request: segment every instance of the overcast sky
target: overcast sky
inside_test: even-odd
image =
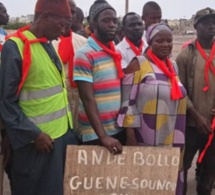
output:
[[[163,18],[166,19],[173,19],[188,18],[188,19],[200,9],[207,7],[211,7],[211,8],[215,9],[215,0],[154,0],[161,6],[163,13]],[[15,17],[23,15],[31,14],[34,12],[34,8],[36,1],[37,0],[0,0],[6,7],[10,16],[14,16]],[[124,15],[125,5],[125,0],[108,0],[108,1],[116,10],[118,14],[118,16],[122,16]],[[148,1],[146,0],[130,0],[129,9],[129,11],[133,11],[138,13],[141,14],[143,4]],[[88,12],[90,5],[95,1],[93,0],[76,0],[76,2],[77,6],[81,8],[84,12],[85,16],[89,13]]]

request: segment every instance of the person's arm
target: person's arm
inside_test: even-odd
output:
[[[187,70],[187,64],[188,66],[187,62],[188,56],[189,55],[187,50],[182,50],[180,54],[178,55],[176,59],[176,63],[178,67],[178,74],[181,82],[186,89],[187,91],[188,89],[188,83],[187,76],[188,78],[187,73],[188,75]],[[189,97],[187,99],[187,109],[190,109],[188,108],[193,107],[193,104]]]
[[[113,148],[116,147],[117,149],[117,153],[121,153],[122,151],[122,147],[119,141],[107,135],[103,126],[100,119],[96,101],[94,95],[93,84],[89,82],[83,81],[76,81],[80,96],[81,99],[83,103],[85,111],[90,122],[94,130],[101,142],[109,151],[113,153],[114,152]]]
[[[122,153],[122,147],[119,141],[118,140],[107,135],[100,119],[99,113],[94,95],[93,83],[92,66],[90,61],[83,53],[79,52],[77,52],[75,57],[74,64],[74,80],[77,84],[78,89],[80,97],[83,103],[86,114],[91,125],[101,142],[111,153],[118,154]],[[114,148],[118,149],[115,152]]]
[[[127,68],[128,64],[128,62],[127,61],[124,53],[121,53],[122,59],[121,58],[121,63],[122,69],[123,69]]]
[[[187,113],[191,116],[194,121],[195,121],[197,130],[199,130],[201,133],[206,134],[210,134],[212,131],[210,122],[206,117],[202,115],[193,107],[189,107],[187,111]]]
[[[126,128],[126,139],[127,137],[126,141],[126,145],[129,146],[138,146],[138,143],[136,138],[135,129],[133,128]]]
[[[19,84],[21,79],[22,71],[22,59],[17,46],[15,42],[11,40],[9,40],[4,44],[1,55],[0,78],[0,109],[1,115],[4,121],[6,131],[8,135],[13,148],[17,149],[26,145],[35,140],[36,145],[43,151],[48,151],[51,146],[49,136],[41,132],[39,128],[38,128],[31,122],[27,118],[18,104],[19,102],[19,95],[16,94],[18,89]]]
[[[122,58],[121,59],[121,64],[123,71],[126,67],[127,69],[128,64],[129,64],[126,59],[126,58],[125,54],[126,56],[125,51],[126,48],[121,48],[122,46],[120,42],[116,47],[116,50],[120,53]]]
[[[137,146],[138,144],[135,133],[135,128],[141,127],[140,126],[140,114],[137,108],[136,104],[136,100],[138,92],[138,83],[134,84],[135,83],[127,83],[123,81],[122,82],[122,104],[117,121],[118,126],[123,127],[126,129],[126,145],[131,146]],[[127,68],[124,70],[126,79],[131,80],[133,81],[135,76],[135,72],[139,70],[139,64],[138,59],[134,58]]]
[[[211,128],[209,120],[207,119],[198,112],[195,108],[190,98],[188,96],[187,103],[187,112],[192,118],[195,122],[196,124],[196,128],[201,132],[205,134],[211,133]],[[190,59],[189,55],[192,55],[188,52],[189,48],[187,48],[183,50],[182,51],[178,56],[177,55],[176,62],[178,66],[179,73],[179,77],[182,83],[187,90],[188,90],[188,82],[187,77],[188,79],[187,72],[187,66],[192,62],[188,62],[188,59]]]

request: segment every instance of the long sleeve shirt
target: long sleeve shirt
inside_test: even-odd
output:
[[[4,44],[1,56],[0,77],[0,112],[2,117],[4,121],[6,131],[10,139],[13,148],[17,149],[35,140],[41,132],[39,128],[30,121],[28,119],[18,104],[19,102],[19,95],[16,94],[22,77],[22,58],[15,42],[11,40],[9,40]],[[51,60],[55,63],[59,71],[62,71],[61,63],[53,47],[50,43],[41,43],[44,47],[46,51],[49,55]]]
[[[205,92],[203,90],[206,84],[205,81],[205,76],[204,74],[206,61],[198,51],[195,46],[195,42],[191,42],[186,48],[181,51],[176,60],[178,66],[179,72],[179,76],[182,83],[186,89],[188,93],[188,97],[187,108],[194,107],[201,115],[205,117],[210,121],[212,120],[212,109],[215,108],[215,78],[213,74],[209,69],[208,74],[210,86],[209,91]],[[187,126],[195,127],[196,124],[188,112],[187,117]],[[212,50],[203,50],[205,51],[207,56],[209,56],[211,51]],[[215,66],[215,57],[212,62],[213,66]]]

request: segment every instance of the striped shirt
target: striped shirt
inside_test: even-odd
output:
[[[88,82],[93,83],[95,99],[97,104],[101,121],[105,130],[108,135],[114,135],[120,132],[122,130],[116,127],[116,119],[120,106],[121,96],[121,92],[120,79],[118,78],[117,69],[115,63],[110,55],[103,50],[90,36],[88,39],[87,45],[83,47],[76,53],[74,63],[74,81],[84,81]],[[91,125],[89,121],[83,106],[82,101],[79,106],[79,118],[80,126],[78,130],[80,133],[83,141],[89,141],[94,140],[98,138]]]

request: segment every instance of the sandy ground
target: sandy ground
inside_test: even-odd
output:
[[[197,194],[195,192],[196,185],[195,176],[195,167],[196,157],[193,162],[193,165],[189,172],[188,179],[188,191],[187,195],[193,195]],[[193,36],[182,36],[176,35],[178,36],[174,36],[174,45],[172,54],[174,59],[178,54],[180,52],[181,46],[185,41],[190,40],[194,38]],[[4,181],[4,190],[3,195],[11,195],[9,185],[8,179],[7,178],[5,174]],[[212,193],[212,195],[215,195],[215,188]]]

